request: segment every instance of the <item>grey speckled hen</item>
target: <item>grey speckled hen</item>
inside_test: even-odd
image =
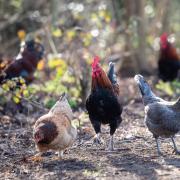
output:
[[[172,142],[173,142],[174,150],[177,154],[180,154],[180,152],[177,148],[174,140],[174,136],[180,129],[180,98],[175,102],[169,102],[162,99],[158,97],[152,92],[150,87],[148,84],[141,75],[136,75],[134,78],[139,87],[142,97],[145,108],[145,122],[148,128],[152,133],[156,141],[158,154],[161,155],[160,146],[159,148],[158,138],[161,137],[171,138]]]

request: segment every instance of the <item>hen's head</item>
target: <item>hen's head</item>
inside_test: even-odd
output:
[[[92,66],[92,77],[95,78],[101,73],[101,68],[99,64],[100,58],[97,56],[95,56],[93,60],[93,62],[91,66]]]
[[[160,37],[160,45],[162,50],[163,48],[163,50],[167,48],[169,43],[168,40],[168,34],[167,33],[163,33]]]
[[[37,55],[38,59],[42,59],[42,58],[44,54],[44,48],[42,44],[38,41],[33,39],[29,39],[27,40],[21,44],[21,51],[22,53],[26,51],[34,53]]]
[[[142,75],[138,74],[139,75],[135,75],[134,79],[138,86],[142,95],[142,96],[147,95],[149,95],[151,92],[150,86],[149,85]]]
[[[34,139],[36,143],[38,143],[44,139],[44,131],[40,128],[38,128],[34,134]]]

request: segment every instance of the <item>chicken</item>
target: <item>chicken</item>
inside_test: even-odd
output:
[[[160,54],[158,62],[158,64],[159,78],[160,78],[164,81],[172,81],[178,77],[178,73],[180,70],[180,58],[177,53],[175,48],[173,46],[168,40],[168,37],[166,33],[165,33],[161,35],[160,40]]]
[[[91,92],[89,96],[86,101],[86,108],[88,112],[90,120],[94,129],[96,134],[94,138],[94,142],[100,144],[100,140],[101,124],[109,124],[110,128],[110,139],[109,143],[108,150],[112,151],[114,149],[113,136],[116,130],[120,124],[122,120],[121,116],[122,110],[121,103],[120,105],[119,98],[119,89],[116,76],[114,72],[114,64],[110,62],[108,76],[100,66],[99,61],[99,57],[95,57],[93,62],[92,65],[92,81]]]
[[[33,79],[34,78],[33,75],[37,67],[38,63],[42,58],[44,53],[44,48],[40,43],[35,41],[36,40],[27,40],[22,46],[20,52],[16,58],[17,59],[12,60],[12,61],[4,70],[0,77],[0,82],[3,82],[4,80],[11,79],[15,77],[19,77],[21,76],[25,79],[27,83],[30,83]]]
[[[77,131],[75,127],[73,127],[71,121],[73,118],[73,114],[69,104],[68,103],[65,93],[60,96],[59,102],[58,100],[55,105],[51,108],[48,114],[44,115],[37,120],[34,126],[34,138],[36,146],[36,147],[41,153],[45,152],[49,150],[53,150],[58,151],[58,155],[61,159],[63,156],[63,151],[72,145],[75,140],[77,135]]]
[[[159,155],[161,155],[160,147],[158,142],[158,138],[160,137],[171,138],[174,147],[174,151],[179,154],[180,152],[177,148],[175,142],[174,137],[176,133],[180,130],[180,98],[175,102],[169,102],[162,99],[156,96],[151,90],[151,89],[148,84],[141,75],[136,75],[134,78],[136,82],[139,87],[142,97],[145,108],[145,122],[149,130],[153,135],[156,141],[157,149]]]

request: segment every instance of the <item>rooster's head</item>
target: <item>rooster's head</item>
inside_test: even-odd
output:
[[[100,58],[97,56],[95,56],[93,60],[92,67],[92,77],[94,78],[98,76],[101,72],[101,68],[99,64]]]
[[[30,39],[27,38],[25,42],[24,40],[21,44],[21,48],[20,51],[22,54],[27,52],[34,53],[35,53],[38,60],[42,59],[44,54],[44,48],[42,44],[40,44],[42,43],[36,40],[37,39],[29,38]]]
[[[160,43],[161,49],[166,49],[169,43],[168,40],[168,34],[167,33],[163,33],[160,37]]]

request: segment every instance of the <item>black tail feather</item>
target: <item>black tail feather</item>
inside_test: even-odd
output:
[[[108,77],[110,80],[112,84],[116,84],[117,82],[117,77],[115,73],[114,64],[115,63],[110,62],[109,65]]]

